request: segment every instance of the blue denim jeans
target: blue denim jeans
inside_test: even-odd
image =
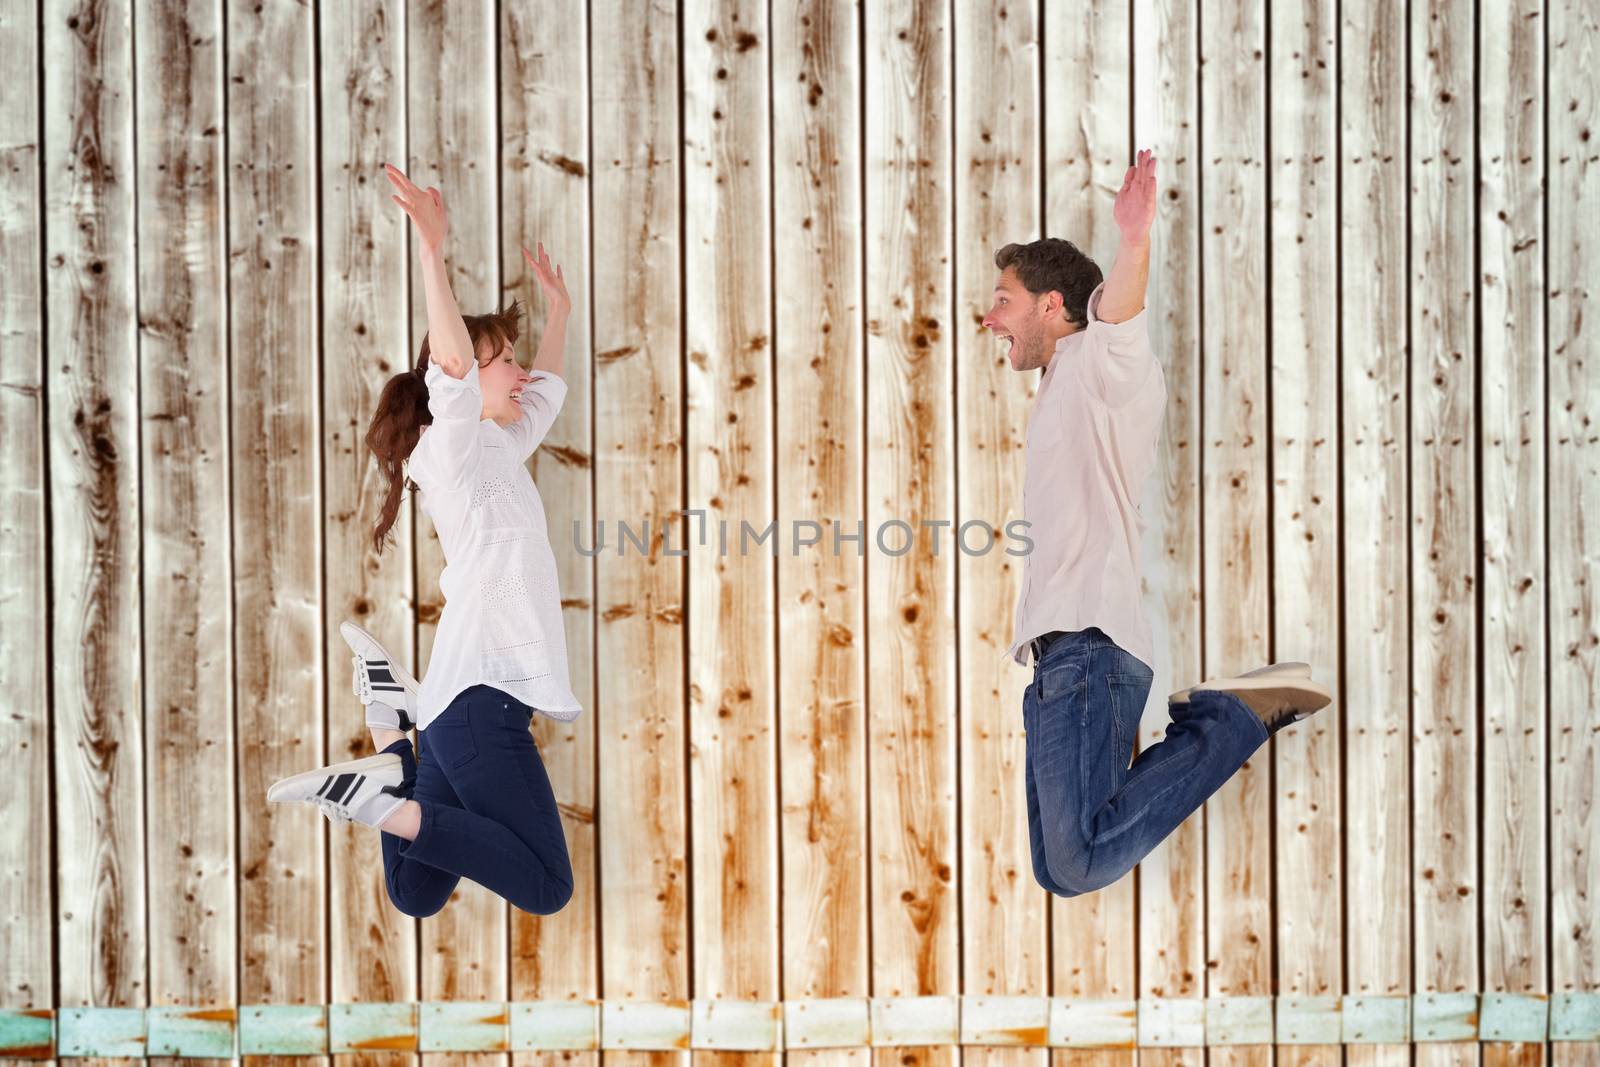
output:
[[[1194,692],[1187,704],[1171,704],[1164,739],[1131,757],[1153,675],[1151,669],[1096,628],[1056,635],[1035,664],[1035,677],[1024,693],[1023,710],[1026,739],[1026,793],[1033,871],[1038,882],[1052,892],[1067,897],[1096,891],[1120,879],[1238,770],[1269,736],[1265,725],[1239,698],[1220,692]]]
[[[409,737],[384,750],[401,755],[405,778],[415,780],[411,797],[421,805],[420,831],[412,842],[384,832],[381,837],[387,893],[399,911],[423,918],[441,910],[462,877],[477,882],[524,911],[536,914],[556,913],[571,899],[573,880],[564,833],[553,792],[529,728],[533,710],[493,687],[478,685],[464,691],[422,732],[422,756],[416,760]]]

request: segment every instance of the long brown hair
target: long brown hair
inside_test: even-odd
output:
[[[430,361],[430,341],[425,334],[413,369],[393,376],[383,388],[365,438],[387,487],[379,518],[373,530],[373,548],[380,556],[388,543],[405,488],[417,488],[404,474],[404,464],[417,444],[423,428],[433,422],[425,377]],[[462,316],[480,366],[493,359],[503,345],[514,344],[518,338],[523,308],[515,299],[508,307],[482,315]],[[487,360],[481,355],[487,349]]]

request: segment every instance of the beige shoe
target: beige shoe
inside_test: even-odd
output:
[[[1194,691],[1226,691],[1237,697],[1259,717],[1271,734],[1328,706],[1332,700],[1331,691],[1311,679],[1280,672],[1271,674],[1217,680],[1194,687]]]
[[[1240,678],[1254,678],[1280,676],[1309,678],[1311,673],[1310,665],[1303,662],[1289,661],[1273,664],[1239,675]],[[1169,695],[1169,703],[1186,703],[1196,686],[1180,690]],[[1209,685],[1217,679],[1213,679],[1201,684]]]

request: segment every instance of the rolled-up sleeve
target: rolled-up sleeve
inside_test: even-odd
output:
[[[1084,384],[1093,394],[1110,406],[1117,407],[1129,402],[1146,383],[1155,369],[1156,362],[1148,334],[1148,307],[1123,322],[1111,323],[1098,319],[1098,307],[1104,287],[1103,282],[1091,295],[1087,304],[1088,324],[1085,331],[1083,355],[1079,363]]]
[[[464,378],[458,379],[446,373],[436,364],[430,364],[425,377],[429,395],[428,405],[433,420],[418,447],[426,446],[426,471],[432,474],[443,488],[455,489],[465,485],[478,463],[481,444],[479,430],[482,414],[482,403],[478,364],[473,360]]]
[[[519,459],[526,460],[534,452],[550,430],[564,403],[568,388],[563,379],[548,371],[535,371],[531,382],[524,387],[518,399],[522,416],[508,431],[512,436]]]

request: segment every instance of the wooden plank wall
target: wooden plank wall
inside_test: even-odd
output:
[[[9,765],[0,872],[0,1009],[421,1001],[761,1002],[876,997],[1216,998],[1598,991],[1599,701],[1600,355],[1594,342],[1599,22],[1582,2],[1269,4],[1006,2],[364,0],[340,5],[84,0],[0,12],[0,417],[0,749]],[[533,462],[558,556],[578,721],[534,728],[562,808],[578,888],[561,915],[528,917],[472,884],[420,925],[386,904],[376,838],[261,802],[279,775],[368,752],[337,623],[354,617],[420,669],[441,609],[438,538],[408,503],[383,555],[369,544],[381,490],[361,436],[382,383],[412,362],[426,325],[410,237],[381,177],[388,160],[447,197],[451,278],[466,311],[525,301],[524,356],[535,348],[545,309],[517,249],[544,241],[573,293],[565,411]],[[1050,899],[1031,880],[1022,787],[1021,669],[998,661],[1009,640],[1019,561],[978,536],[1020,517],[1023,436],[1037,379],[1013,374],[982,327],[999,244],[1067,235],[1108,268],[1118,240],[1110,205],[1136,147],[1161,161],[1148,305],[1170,396],[1156,472],[1144,495],[1146,594],[1158,655],[1140,743],[1160,740],[1169,690],[1272,659],[1305,661],[1336,690],[1332,709],[1278,738],[1124,881],[1091,897]],[[1058,1050],[915,1046],[785,1053],[789,1061],[1065,1067],[1597,1063],[1593,1046],[1491,1042]],[[575,1052],[578,1063],[777,1063],[776,1052]],[[509,1053],[363,1052],[363,1064],[506,1064]]]

